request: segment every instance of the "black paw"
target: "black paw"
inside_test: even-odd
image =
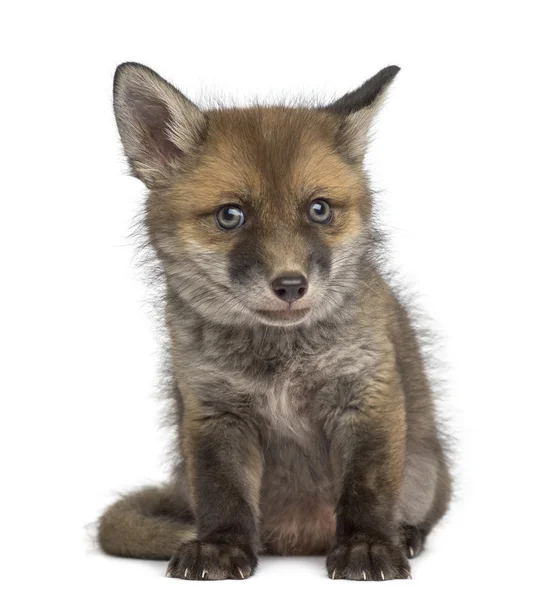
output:
[[[408,558],[414,558],[420,554],[424,547],[425,541],[427,534],[424,530],[412,525],[403,525],[403,537],[406,548]]]
[[[169,564],[166,575],[175,578],[201,580],[245,579],[252,575],[257,565],[257,558],[254,552],[249,549],[243,549],[237,546],[228,544],[193,541],[182,544],[178,549]]]
[[[366,539],[358,538],[335,545],[327,557],[327,569],[329,577],[333,579],[368,580],[379,581],[393,579],[406,579],[411,578],[411,573],[404,549],[400,545]]]

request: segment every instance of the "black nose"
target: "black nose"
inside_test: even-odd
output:
[[[275,278],[271,283],[271,286],[275,294],[281,299],[290,303],[300,299],[305,295],[308,285],[307,279],[302,274],[296,273],[285,273]]]

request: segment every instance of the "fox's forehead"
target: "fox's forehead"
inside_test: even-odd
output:
[[[339,125],[332,115],[311,109],[280,107],[254,107],[254,108],[207,111],[208,124],[203,153],[193,171],[185,175],[176,185],[176,194],[194,199],[197,208],[210,210],[220,203],[237,197],[246,199],[251,202],[267,204],[274,199],[282,204],[303,201],[313,195],[335,195],[340,203],[358,195],[358,189],[364,186],[361,170],[347,163],[337,150],[335,142]]]
[[[317,111],[300,108],[276,107],[253,107],[209,112],[206,154],[217,156],[239,171],[247,171],[250,175],[255,171],[271,185],[281,185],[292,176],[306,157],[310,154],[318,153],[322,155],[332,152],[337,124],[332,116]]]
[[[274,106],[259,106],[255,105],[247,108],[236,108],[209,110],[204,113],[208,118],[209,128],[209,136],[214,135],[217,139],[221,136],[239,138],[250,143],[255,146],[264,146],[271,138],[275,144],[281,144],[283,149],[288,150],[305,140],[318,137],[332,140],[338,130],[339,120],[335,115],[327,112],[306,107]]]

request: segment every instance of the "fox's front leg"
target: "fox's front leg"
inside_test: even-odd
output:
[[[403,398],[396,373],[387,371],[374,379],[357,378],[338,383],[337,389],[341,395],[335,415],[328,423],[331,446],[331,457],[338,490],[336,538],[327,558],[327,570],[331,579],[380,580],[410,578],[410,570],[395,518],[395,512],[404,473],[406,428]]]
[[[253,573],[257,565],[259,488],[262,474],[262,455],[257,432],[249,422],[241,417],[227,412],[207,414],[197,407],[186,415],[183,443],[196,519],[197,539],[181,545],[169,564],[167,575],[171,577],[190,579],[245,579]]]

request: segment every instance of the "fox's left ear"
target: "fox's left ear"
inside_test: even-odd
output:
[[[206,119],[201,110],[173,86],[148,67],[135,63],[123,63],[117,68],[114,79],[114,109],[118,127],[123,146],[134,175],[140,179],[150,188],[166,184],[171,177],[180,171],[184,164],[195,152],[201,144],[206,127]]]
[[[342,119],[339,131],[338,143],[345,155],[353,162],[362,162],[367,146],[369,129],[385,98],[387,90],[400,69],[398,66],[390,66],[383,69],[355,90],[348,93],[326,107],[326,109],[339,115]]]

